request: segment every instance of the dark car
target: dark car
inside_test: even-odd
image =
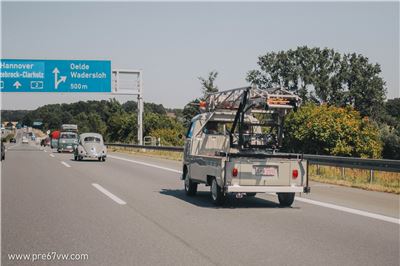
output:
[[[5,158],[5,148],[4,143],[5,142],[1,141],[1,160],[4,160]]]
[[[9,142],[12,143],[16,143],[16,139],[15,138],[11,138]]]
[[[46,147],[46,146],[50,146],[50,138],[46,137],[47,138],[42,139],[40,143],[40,145]]]

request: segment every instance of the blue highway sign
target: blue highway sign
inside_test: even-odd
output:
[[[3,92],[111,92],[111,61],[85,60],[47,60],[13,59],[0,59],[0,91]]]

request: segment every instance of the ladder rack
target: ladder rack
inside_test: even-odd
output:
[[[251,106],[252,112],[257,112],[285,110],[296,108],[301,104],[301,99],[293,93],[281,87],[276,88],[262,89],[255,87],[244,87],[207,94],[204,103],[200,105],[202,109],[209,112],[213,112],[217,110],[237,110],[242,100],[245,91],[247,91],[247,106]]]

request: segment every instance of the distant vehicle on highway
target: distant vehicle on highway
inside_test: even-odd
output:
[[[60,152],[68,151],[69,152],[74,152],[75,149],[78,144],[78,133],[77,135],[78,130],[78,126],[74,124],[63,124],[61,127],[60,136],[58,140],[57,151]]]
[[[28,144],[29,142],[27,137],[25,136],[23,136],[22,141],[23,144]]]
[[[104,162],[106,160],[107,152],[106,146],[104,144],[102,135],[97,133],[84,133],[79,136],[79,143],[77,147],[74,152],[74,159],[77,160],[81,160],[84,158],[90,158],[97,159]]]
[[[16,139],[15,138],[11,138],[10,141],[10,143],[16,143]]]
[[[57,131],[53,131],[50,135],[50,146],[53,150],[54,149],[58,148],[58,141],[60,133],[60,131],[56,130]]]
[[[4,143],[5,142],[1,141],[1,160],[5,160],[5,148]]]
[[[61,132],[60,135],[60,139],[59,137],[57,151],[60,152],[65,152],[65,151],[69,152],[73,152],[75,148],[78,144],[78,137],[77,133],[73,132]]]
[[[48,137],[44,138],[41,140],[40,145],[45,147],[50,145],[50,139],[51,138]]]

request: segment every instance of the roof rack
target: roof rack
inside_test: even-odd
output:
[[[237,110],[241,102],[245,92],[247,91],[247,106],[251,107],[252,111],[257,112],[280,110],[296,109],[301,103],[301,98],[293,93],[281,87],[261,89],[254,86],[252,87],[245,87],[207,94],[205,100],[200,105],[201,109],[208,112],[213,112],[217,110]]]

